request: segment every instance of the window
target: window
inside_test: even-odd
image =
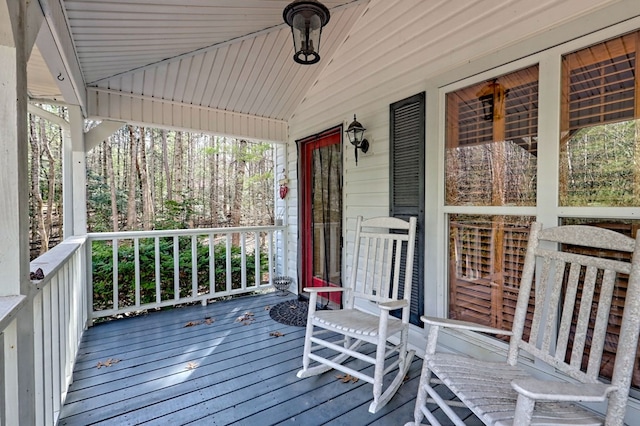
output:
[[[447,95],[446,152],[446,204],[451,205],[504,206],[535,206],[536,194],[538,92],[538,65],[452,92]]]
[[[636,62],[640,32],[634,32],[564,56],[562,76],[562,106],[559,186],[560,206],[640,206],[640,145],[638,141],[638,82],[635,77],[638,66]]]
[[[640,207],[640,104],[637,55],[640,44],[640,30],[562,56],[559,145],[546,147],[547,151],[538,152],[538,67],[531,67],[448,93],[446,97],[445,203],[450,214],[448,223],[449,261],[449,314],[451,318],[469,320],[509,330],[528,233],[528,225],[535,217],[519,215],[513,207],[532,207],[547,217],[555,215],[560,224],[583,223],[604,227],[635,236],[640,221],[605,218],[604,211],[621,218],[618,207]],[[551,182],[557,182],[558,201],[541,196],[543,205],[536,205],[537,190],[536,185],[539,154],[547,159],[559,158],[559,170]],[[615,356],[621,312],[614,307],[610,313],[606,354],[602,360],[601,375],[610,378],[612,361]],[[623,277],[616,284],[615,297],[624,301],[627,282]],[[574,207],[581,218],[560,217],[559,208]],[[500,207],[499,213],[488,214],[474,213],[473,207]],[[636,371],[632,385],[640,388],[640,361],[636,359]],[[576,247],[565,247],[572,252]]]
[[[562,86],[559,187],[559,202],[561,206],[580,207],[640,207],[640,144],[638,138],[638,119],[640,112],[638,101],[637,57],[640,39],[640,30],[562,56]],[[605,377],[611,377],[611,364],[616,352],[621,314],[614,308],[610,314],[605,356],[602,361],[601,374]],[[563,218],[561,222],[566,224],[583,223],[605,227],[635,237],[640,222],[631,220],[617,220],[602,218]],[[627,282],[620,278],[616,284],[614,297],[624,300]],[[632,382],[633,387],[640,387],[640,367],[636,357],[636,370]]]
[[[448,93],[446,99],[446,164],[445,169],[446,203],[451,206],[536,206],[538,101],[538,67],[537,65]],[[449,219],[449,317],[472,321],[500,328],[510,329],[517,296],[517,291],[528,237],[529,225],[535,218],[527,216],[452,214]]]

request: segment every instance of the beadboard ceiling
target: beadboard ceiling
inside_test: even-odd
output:
[[[28,67],[28,90],[32,99],[56,100],[80,105],[88,115],[126,120],[139,116],[142,123],[148,115],[163,115],[163,124],[194,128],[193,119],[175,120],[178,115],[198,114],[200,128],[236,132],[239,127],[245,134],[263,137],[270,132],[262,129],[279,128],[278,140],[286,139],[283,129],[309,97],[318,95],[317,90],[325,91],[329,83],[335,91],[366,80],[371,87],[388,78],[396,78],[390,64],[411,56],[412,66],[423,63],[426,73],[429,64],[452,65],[474,59],[617,2],[635,4],[627,0],[426,0],[321,0],[331,11],[330,21],[322,32],[319,63],[310,66],[294,63],[291,30],[283,21],[282,12],[291,0],[37,0],[44,17]],[[145,103],[145,109],[138,113],[138,103]],[[89,97],[93,108],[85,108]],[[333,99],[327,108],[332,108],[337,100]],[[126,108],[128,115],[116,113]],[[214,123],[207,127],[202,122]]]
[[[323,30],[320,49],[321,61],[310,67],[293,62],[293,45],[290,28],[283,22],[282,12],[289,0],[60,0],[61,10],[85,87],[115,92],[279,120],[287,120],[363,12],[369,0],[322,0],[331,12],[330,21]],[[29,95],[35,99],[63,100],[65,94],[57,86],[37,45],[28,64]]]

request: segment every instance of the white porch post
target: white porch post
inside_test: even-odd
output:
[[[0,297],[20,294],[28,295],[30,290],[29,270],[28,197],[27,82],[26,64],[30,48],[26,38],[27,0],[0,0],[0,174],[0,269],[2,273],[0,284]],[[4,388],[0,392],[3,398],[0,402],[0,418],[10,424],[31,425],[35,423],[34,328],[33,310],[31,303],[26,303],[18,310],[15,320],[10,323],[2,339]]]
[[[26,2],[0,0],[0,172],[3,176],[0,180],[0,265],[3,275],[0,283],[0,296],[24,294],[29,284],[28,275],[29,271],[28,232],[29,215],[28,208],[28,170],[27,103],[25,29],[24,15],[26,10]]]
[[[63,238],[66,239],[74,235],[74,214],[75,208],[73,200],[74,196],[73,184],[74,180],[73,167],[73,147],[70,126],[66,126],[62,131],[62,176],[63,198]]]
[[[70,178],[67,172],[67,178],[73,179],[69,187],[72,189],[72,197],[71,204],[65,205],[65,215],[69,212],[69,206],[72,210],[72,214],[73,226],[72,235],[83,235],[87,233],[86,185],[86,161],[84,125],[84,119],[80,106],[70,105],[69,110],[71,141],[70,166],[67,170],[71,172]],[[65,237],[71,234],[65,233]],[[64,201],[69,201],[66,197]]]

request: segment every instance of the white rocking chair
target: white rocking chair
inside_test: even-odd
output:
[[[304,289],[310,296],[302,369],[296,375],[301,378],[317,375],[332,369],[341,371],[353,377],[373,384],[373,401],[368,409],[373,414],[388,403],[403,382],[415,353],[407,349],[416,226],[416,218],[412,217],[409,221],[390,217],[381,217],[364,220],[360,215],[357,219],[352,271],[349,286],[343,288],[333,287],[313,287]],[[343,310],[316,310],[318,293],[336,292],[343,291]],[[373,374],[351,368],[344,363],[351,357],[373,364]],[[365,341],[376,346],[375,357],[357,351]],[[397,369],[394,380],[383,390],[384,376]],[[400,319],[390,315],[391,311],[402,309]],[[397,338],[392,345],[387,339]],[[371,314],[372,309],[379,313]],[[404,274],[404,281],[399,280]],[[404,263],[404,271],[400,270]]]
[[[619,233],[592,226],[563,226],[544,229],[536,222],[531,228],[520,284],[512,331],[503,330],[467,322],[422,316],[422,320],[429,326],[429,335],[414,414],[414,421],[405,425],[419,425],[424,415],[432,425],[441,425],[426,403],[436,403],[455,425],[461,426],[465,424],[451,407],[466,406],[486,425],[596,425],[617,426],[623,424],[636,356],[640,324],[640,243]],[[505,361],[488,361],[462,355],[437,352],[437,338],[441,328],[511,336],[508,353]],[[522,367],[522,360],[528,358],[527,365],[547,366],[548,370],[556,373],[554,380],[541,380],[530,375],[530,370]],[[611,381],[600,378],[604,350],[609,358],[615,357]],[[581,403],[607,403],[606,417],[584,407]],[[626,296],[613,291],[618,278],[627,279]],[[631,261],[612,260],[611,252],[631,254]],[[618,339],[607,333],[608,327],[619,328]],[[458,399],[445,398],[446,386]],[[520,351],[528,353],[527,357],[520,355]]]

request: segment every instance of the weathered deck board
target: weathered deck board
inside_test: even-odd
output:
[[[295,375],[301,364],[304,328],[283,325],[272,320],[266,308],[287,299],[270,294],[212,303],[207,306],[191,306],[98,324],[87,331],[81,344],[74,372],[74,382],[69,390],[59,421],[59,425],[169,425],[191,424],[196,425],[258,425],[284,424],[307,425],[401,425],[411,420],[422,361],[416,357],[409,372],[409,378],[389,404],[376,414],[367,413],[371,397],[371,385],[361,382],[344,384],[338,380],[334,372],[302,380]],[[247,326],[235,320],[246,312],[252,312],[254,320]],[[354,359],[353,364],[359,368],[368,368],[360,361]],[[113,364],[97,368],[98,363],[106,363],[110,358]],[[282,333],[281,337],[270,336],[275,331]]]

